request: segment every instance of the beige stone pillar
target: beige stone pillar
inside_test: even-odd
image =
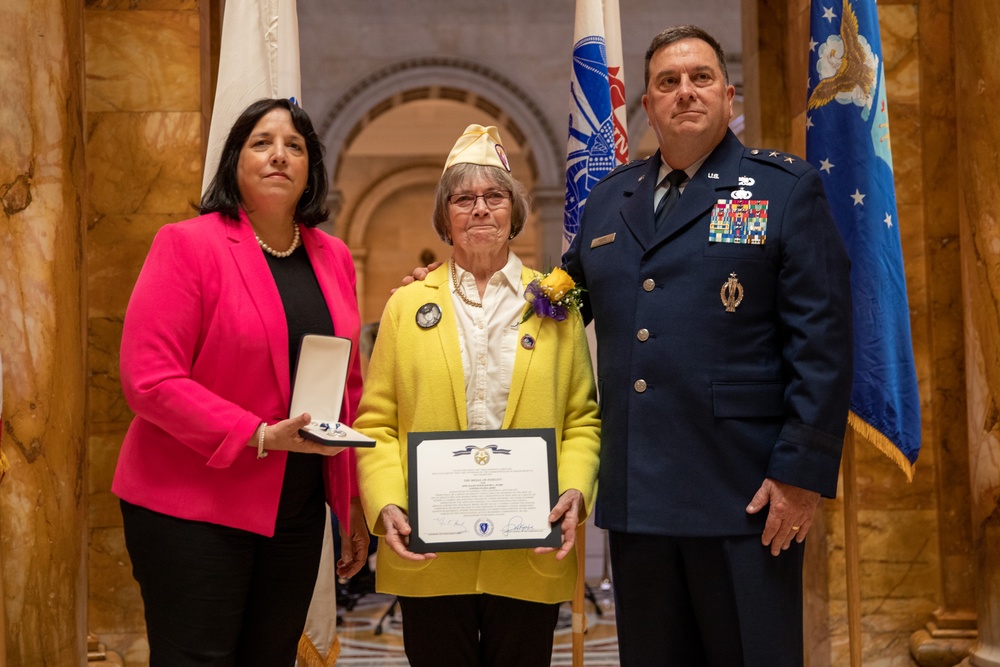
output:
[[[910,652],[918,666],[954,665],[967,655],[976,637],[975,596],[975,550],[972,544],[969,487],[969,450],[966,420],[955,416],[967,414],[965,380],[961,254],[960,249],[959,193],[962,180],[955,166],[956,126],[956,95],[941,95],[942,89],[954,89],[955,73],[952,0],[930,0],[919,3],[917,17],[919,28],[919,99],[917,119],[920,127],[922,161],[920,197],[925,228],[922,249],[926,262],[927,319],[914,324],[914,339],[926,335],[930,373],[924,390],[931,400],[924,408],[926,447],[937,455],[935,486],[940,564],[939,604],[924,627],[910,637]]]
[[[552,266],[546,266],[542,268],[541,264],[545,263],[554,265],[559,264],[562,252],[565,205],[565,189],[537,187],[531,193],[533,208],[537,215],[535,222],[537,229],[538,247],[542,261],[535,264],[536,268],[543,270],[549,270]]]
[[[87,0],[84,15],[86,42],[86,116],[88,188],[87,233],[88,409],[87,413],[89,576],[88,630],[110,650],[123,656],[128,667],[147,666],[149,653],[141,598],[125,546],[119,502],[110,489],[120,446],[132,416],[123,398],[118,372],[121,329],[127,303],[155,233],[164,225],[196,215],[188,203],[200,199],[205,103],[201,81],[202,65],[212,56],[202,50],[216,38],[204,38],[210,11],[217,1],[163,0],[136,2],[121,0]]]
[[[0,490],[0,553],[6,621],[6,657],[8,665],[80,665],[86,661],[85,470],[84,442],[85,372],[82,241],[84,220],[83,43],[82,3],[77,0],[4,0],[0,5],[0,81],[4,81],[0,102],[0,244],[4,248],[0,269],[0,352],[4,360],[3,445],[12,467]]]
[[[996,114],[996,97],[1000,80],[1000,45],[995,38],[1000,26],[1000,7],[995,3],[985,3],[975,0],[954,1],[958,146],[958,180],[960,187],[961,256],[965,310],[965,339],[968,415],[969,463],[971,491],[972,536],[977,556],[976,591],[979,639],[967,664],[977,667],[1000,667],[1000,301],[1000,220],[995,211],[1000,192],[997,164],[997,147],[1000,143],[1000,121]]]
[[[795,84],[806,81],[807,52],[803,44],[808,41],[809,0],[745,0],[741,3],[746,145],[773,147],[805,156],[805,136],[804,129],[806,98],[803,87]],[[829,572],[827,533],[828,516],[836,506],[835,501],[824,501],[816,515],[806,546],[803,582],[803,623],[806,663],[808,667],[830,667],[831,663]]]

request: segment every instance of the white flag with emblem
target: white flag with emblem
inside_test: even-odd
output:
[[[206,191],[216,172],[221,151],[232,125],[246,107],[261,98],[289,98],[301,107],[301,87],[296,0],[239,0],[225,3],[217,83],[204,170],[202,193]]]

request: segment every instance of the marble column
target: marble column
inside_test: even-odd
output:
[[[745,143],[751,146],[775,147],[801,155],[805,154],[804,122],[806,98],[801,87],[788,82],[805,81],[806,55],[801,43],[808,40],[809,5],[807,0],[744,0],[741,4],[745,117]],[[831,667],[830,594],[827,584],[831,566],[828,557],[828,516],[836,512],[836,501],[823,501],[816,515],[806,547],[803,581],[803,637],[808,667]]]
[[[742,17],[742,54],[744,107],[745,112],[744,139],[748,146],[776,147],[804,156],[804,131],[800,136],[796,130],[803,123],[806,99],[801,86],[789,85],[790,81],[805,81],[804,69],[805,57],[796,39],[800,41],[808,35],[808,0],[742,0],[740,9]],[[795,33],[791,26],[802,28],[799,24],[801,16],[805,16],[805,32]]]
[[[3,446],[12,466],[0,489],[0,555],[5,623],[7,665],[78,665],[86,662],[85,480],[85,375],[83,256],[85,177],[83,115],[83,36],[82,3],[77,0],[21,0],[0,6],[0,80],[4,81],[0,104],[0,242],[5,252],[0,267],[0,354],[3,358]]]
[[[917,14],[919,29],[919,117],[912,120],[919,122],[923,162],[921,188],[925,226],[923,249],[927,265],[927,307],[932,325],[923,327],[923,333],[928,339],[930,376],[922,392],[931,399],[922,407],[926,424],[927,447],[938,447],[935,486],[941,567],[939,605],[923,627],[910,637],[910,653],[918,665],[928,667],[957,664],[967,655],[976,637],[975,594],[975,550],[971,537],[970,495],[963,491],[969,487],[969,451],[966,419],[954,417],[966,413],[961,253],[959,239],[959,197],[961,177],[955,166],[956,124],[956,96],[940,94],[943,85],[954,88],[955,74],[952,0],[932,0],[919,3]],[[915,326],[915,338],[922,332]]]
[[[88,258],[87,285],[88,403],[87,407],[88,455],[88,628],[100,643],[122,656],[129,667],[141,667],[149,662],[142,602],[125,546],[118,500],[110,490],[120,446],[132,415],[123,398],[118,370],[121,330],[128,299],[155,233],[164,225],[196,215],[188,203],[200,199],[204,118],[211,101],[205,99],[201,78],[214,37],[208,34],[212,2],[191,0],[87,0],[84,21],[86,40],[86,114],[88,191],[86,253]]]
[[[555,265],[560,262],[562,251],[565,204],[565,191],[561,188],[551,188],[537,187],[531,193],[533,208],[537,215],[535,223],[538,231],[538,242],[536,247],[540,248],[540,257],[549,264]],[[544,271],[552,267],[546,266]]]
[[[975,0],[954,1],[957,120],[958,132],[958,181],[960,185],[961,258],[965,307],[965,339],[968,417],[969,461],[971,492],[972,536],[977,556],[976,590],[979,639],[967,663],[975,667],[1000,667],[1000,489],[1000,302],[1000,221],[996,214],[996,202],[1000,196],[1000,183],[997,178],[997,147],[1000,143],[1000,123],[995,112],[1000,75],[995,63],[1000,62],[1000,46],[994,38],[1000,28],[1000,11],[995,3],[982,3]]]

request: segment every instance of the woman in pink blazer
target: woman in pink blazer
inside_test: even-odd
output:
[[[216,176],[201,202],[199,218],[164,226],[157,234],[129,302],[122,335],[121,376],[125,398],[136,415],[123,443],[111,491],[121,498],[126,543],[144,600],[152,666],[228,665],[272,667],[293,664],[318,570],[328,500],[345,531],[338,575],[351,576],[361,567],[367,554],[368,534],[360,511],[353,453],[305,441],[297,432],[311,419],[309,414],[288,417],[294,364],[302,334],[347,336],[354,343],[341,420],[352,423],[362,387],[357,349],[359,326],[353,261],[343,242],[313,228],[328,217],[324,206],[328,187],[320,142],[306,113],[287,100],[261,100],[246,109],[229,132]]]

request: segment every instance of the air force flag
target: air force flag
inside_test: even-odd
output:
[[[899,464],[910,479],[921,443],[921,420],[893,178],[884,72],[875,0],[812,0],[808,105],[807,110],[807,159],[819,170],[835,218],[852,260],[851,279],[854,311],[855,365],[849,422],[854,429]]]

